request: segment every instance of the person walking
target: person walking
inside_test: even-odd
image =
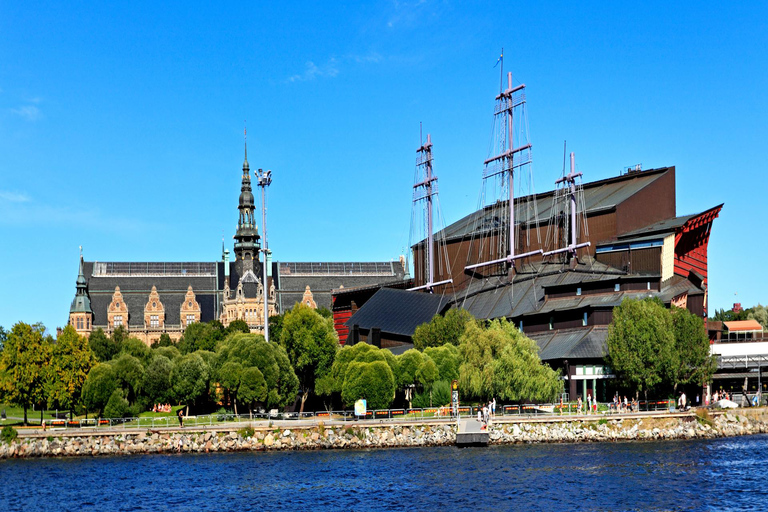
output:
[[[577,410],[578,414],[581,414],[582,412],[583,405],[582,400],[580,395],[579,394],[577,401]]]
[[[179,423],[180,427],[181,427],[185,426],[183,425],[184,411],[182,407],[180,410],[179,408],[178,415]]]
[[[496,405],[496,401],[495,397],[493,397],[492,402],[492,416],[495,420]]]

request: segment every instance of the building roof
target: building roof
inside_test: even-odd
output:
[[[727,321],[723,322],[723,323],[729,332],[745,332],[762,331],[763,329],[762,325],[757,321],[753,319],[748,320],[738,321]]]
[[[671,167],[662,168],[630,173],[620,176],[583,184],[585,214],[614,208],[661,177],[665,172],[669,171]],[[462,238],[472,233],[500,227],[500,220],[495,217],[499,205],[492,205],[476,211],[451,224],[437,233],[435,237],[443,237],[447,239]],[[552,214],[554,191],[550,191],[535,195],[539,219],[548,219]],[[525,223],[533,221],[533,212],[526,208],[521,208],[516,217],[516,222]],[[516,203],[524,204],[532,200],[532,195],[514,199]]]
[[[687,225],[686,224],[702,216],[713,215],[716,217],[723,205],[721,204],[702,212],[676,217],[657,222],[644,227],[618,236],[618,239],[624,242],[648,240],[654,238],[654,235],[660,236],[676,232]]]
[[[592,327],[568,329],[553,331],[547,331],[529,334],[527,335],[536,342],[539,348],[539,356],[542,361],[567,359],[571,358],[578,359],[603,358],[607,353],[606,341],[608,329],[604,326],[592,326]]]
[[[383,333],[411,336],[419,325],[429,322],[434,316],[443,312],[448,307],[448,300],[443,296],[420,292],[400,290],[389,288],[383,288],[378,291],[344,324],[348,327],[358,325],[360,329],[367,330],[374,328],[380,328]]]

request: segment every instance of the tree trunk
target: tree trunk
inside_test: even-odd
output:
[[[676,397],[677,393],[678,384],[676,381],[673,388],[673,395],[675,395]]]
[[[25,426],[28,425],[27,407],[25,403],[24,408],[24,424]]]
[[[306,400],[307,400],[309,393],[308,391],[302,393],[300,409],[299,413],[299,417],[303,413]]]
[[[186,408],[185,416],[189,416],[189,403],[188,405],[187,403]]]
[[[41,406],[40,415],[40,421],[41,427],[44,419],[43,414],[43,409]]]
[[[233,401],[234,411],[235,415],[238,415],[237,408],[237,404],[236,397]]]

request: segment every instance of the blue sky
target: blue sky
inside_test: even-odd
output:
[[[274,180],[269,192],[269,240],[276,259],[286,261],[363,261],[396,259],[408,247],[411,189],[420,122],[432,134],[443,216],[450,223],[475,209],[500,75],[493,65],[504,46],[505,68],[526,85],[537,191],[549,190],[561,170],[563,139],[575,153],[579,169],[589,181],[617,175],[623,167],[641,162],[644,168],[677,166],[677,214],[695,213],[725,202],[710,239],[710,309],[766,302],[766,275],[760,262],[768,250],[764,229],[766,186],[762,151],[768,138],[767,10],[765,3],[698,3],[683,7],[669,4],[506,2],[426,2],[282,2],[234,6],[223,3],[44,3],[0,2],[0,312],[0,325],[41,321],[51,329],[65,324],[75,285],[79,245],[83,246],[86,259],[104,261],[213,261],[220,258],[222,232],[231,247],[243,154],[243,124],[247,119],[250,168],[271,168]]]

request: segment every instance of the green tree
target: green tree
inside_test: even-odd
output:
[[[28,424],[27,409],[34,404],[41,404],[45,402],[45,386],[49,373],[49,369],[51,349],[51,341],[49,336],[45,336],[45,327],[41,324],[30,325],[22,322],[15,324],[8,335],[2,352],[0,356],[0,394],[10,403],[23,407],[24,413],[24,424]]]
[[[283,322],[285,313],[278,315],[274,315],[269,317],[269,334],[271,340],[279,340],[281,336]]]
[[[117,388],[112,393],[104,409],[104,416],[107,418],[121,418],[126,416],[126,414],[129,410],[129,401],[125,398],[123,389]]]
[[[188,354],[200,350],[206,350],[211,351],[215,350],[216,344],[224,338],[224,331],[221,327],[220,321],[215,323],[194,322],[187,326],[178,344],[178,347],[182,354]]]
[[[96,359],[101,362],[106,362],[112,359],[119,351],[119,349],[115,343],[105,333],[102,328],[98,328],[90,334],[88,342],[89,342],[89,346]]]
[[[244,320],[240,319],[236,319],[231,322],[225,329],[225,335],[235,332],[236,333],[250,333],[250,329],[248,325]]]
[[[167,347],[159,347],[152,350],[154,355],[160,355],[165,357],[172,361],[181,356],[181,354],[177,347],[173,346]]]
[[[71,415],[73,409],[80,401],[82,388],[88,374],[94,362],[93,356],[88,344],[87,338],[79,335],[71,325],[67,325],[52,347],[52,354],[49,377],[47,384],[46,392],[49,408],[68,409]]]
[[[1,325],[0,327],[0,352],[2,352],[4,344],[7,339],[8,331],[6,331]]]
[[[374,361],[369,363],[361,362],[353,362],[348,365],[345,379],[342,388],[342,400],[347,407],[351,406],[359,399],[366,399],[368,409],[383,409],[388,408],[394,398],[395,388],[395,379],[390,366],[383,361]]]
[[[161,334],[160,338],[151,344],[152,349],[163,347],[167,347],[174,346],[173,342],[168,334],[164,332]]]
[[[325,376],[330,370],[339,346],[338,337],[333,327],[332,321],[319,315],[315,310],[303,304],[297,303],[284,317],[279,342],[286,352],[298,379],[301,396],[300,413],[303,412],[305,403],[309,395],[313,392],[317,380]]]
[[[410,349],[397,357],[398,361],[398,372],[396,376],[396,388],[403,391],[405,399],[408,403],[409,409],[411,406],[413,395],[418,385],[418,381],[417,374],[424,363],[425,357],[421,352],[415,349]]]
[[[450,382],[455,379],[458,379],[459,375],[460,356],[458,346],[448,344],[437,347],[429,347],[425,349],[423,353],[435,362],[438,369],[439,379]]]
[[[316,309],[317,313],[324,318],[328,319],[333,320],[333,316],[332,311],[325,307],[321,307]]]
[[[114,369],[118,384],[125,392],[125,398],[132,403],[136,400],[140,393],[144,379],[145,371],[140,359],[127,353],[123,353],[111,362]]]
[[[220,366],[216,372],[216,376],[218,383],[222,388],[225,395],[226,401],[232,403],[235,414],[238,414],[237,403],[238,393],[240,385],[243,368],[239,362],[233,361],[226,361]]]
[[[498,396],[503,399],[513,401],[548,401],[553,399],[561,387],[558,374],[540,360],[536,344],[517,330],[512,324],[504,319],[498,319],[490,322],[487,327],[482,327],[476,323],[469,323],[461,340],[460,350],[462,361],[459,370],[460,389],[463,394],[483,400]]]
[[[394,355],[388,350],[383,350],[371,345],[364,343],[359,343],[353,346],[346,346],[337,352],[332,366],[330,372],[318,380],[316,393],[323,395],[330,395],[334,393],[341,393],[344,380],[345,380],[349,365],[354,362],[366,362],[381,361],[386,363],[390,368],[394,376],[399,374],[398,362]]]
[[[239,388],[237,394],[237,398],[243,403],[249,405],[249,411],[252,415],[252,405],[256,402],[262,402],[267,399],[268,395],[267,385],[263,375],[257,367],[250,367],[242,370]]]
[[[414,333],[413,338],[414,347],[419,350],[423,350],[428,347],[435,347],[447,344],[458,346],[462,335],[467,325],[475,323],[475,319],[467,310],[461,309],[451,309],[443,316],[439,315],[435,315],[429,323],[423,324],[417,327]]]
[[[171,375],[173,366],[170,359],[162,355],[154,355],[146,369],[144,375],[144,379],[142,387],[143,392],[150,400],[153,404],[158,403],[163,403],[171,400],[170,393],[172,388],[171,381]]]
[[[675,338],[670,313],[658,299],[625,299],[613,311],[613,318],[608,330],[607,342],[608,352],[607,361],[617,377],[619,383],[627,387],[636,389],[636,397],[642,391],[647,401],[648,392],[661,383],[668,373],[675,353],[674,348]]]
[[[205,396],[209,388],[210,368],[199,354],[195,353],[191,353],[178,358],[174,363],[171,375],[171,380],[173,383],[173,391],[176,397],[179,402],[186,405],[186,412],[189,413],[189,407]]]
[[[670,376],[676,394],[678,385],[691,383],[702,384],[709,382],[716,368],[716,357],[710,354],[710,344],[703,320],[686,309],[673,306],[670,312],[674,334],[674,353],[671,359]]]
[[[750,311],[748,314],[748,319],[753,319],[757,321],[762,325],[763,331],[768,331],[768,308],[760,304],[750,309]]]
[[[95,411],[100,414],[104,409],[112,394],[118,386],[116,375],[112,365],[105,363],[97,363],[89,372],[83,386],[82,393],[82,400],[87,410]]]
[[[134,337],[128,337],[122,344],[121,353],[129,354],[138,359],[144,366],[148,363],[152,356],[152,350],[142,341]]]
[[[217,348],[217,360],[216,367],[221,368],[225,363],[230,361],[239,363],[245,369],[255,366],[261,372],[267,385],[268,393],[265,405],[270,408],[282,408],[296,400],[298,389],[298,380],[289,360],[284,348],[276,343],[267,343],[261,335],[240,333],[234,333],[227,337]]]

